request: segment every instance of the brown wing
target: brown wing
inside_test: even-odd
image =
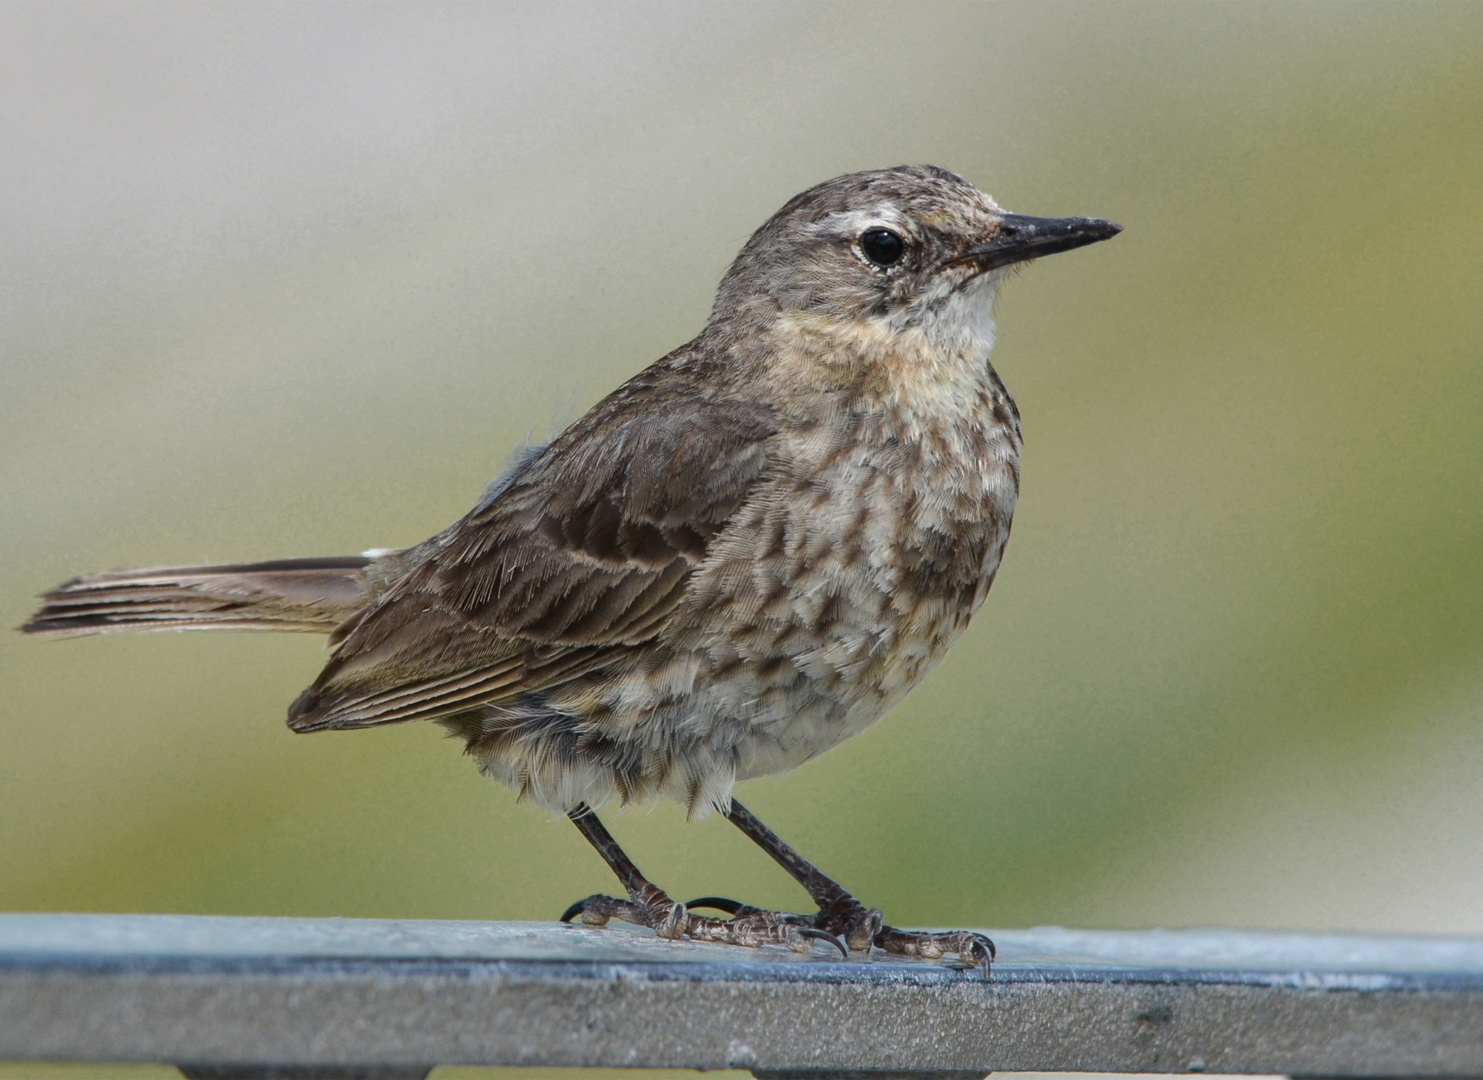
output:
[[[775,423],[771,411],[757,404],[709,400],[700,389],[661,387],[659,376],[647,371],[601,402],[530,463],[503,493],[424,545],[418,560],[378,601],[348,622],[332,662],[290,710],[289,726],[301,731],[362,726],[451,715],[475,705],[541,689],[614,662],[661,630],[683,598],[687,582],[710,544],[764,473]]]

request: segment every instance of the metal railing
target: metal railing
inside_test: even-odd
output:
[[[1054,929],[992,932],[1000,951],[991,980],[929,962],[883,957],[846,962],[822,946],[809,955],[660,940],[644,931],[549,924],[25,914],[0,916],[0,1060],[165,1062],[199,1078],[410,1078],[442,1065],[747,1069],[759,1078],[980,1077],[991,1071],[1279,1073],[1315,1077],[1483,1077],[1483,940],[1298,935],[1231,931],[1088,932]]]

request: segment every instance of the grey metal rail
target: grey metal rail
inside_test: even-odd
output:
[[[433,1065],[624,1066],[751,1070],[757,1077],[979,1077],[990,1071],[1281,1073],[1317,1077],[1483,1077],[1483,940],[1292,935],[1233,931],[1084,932],[1051,928],[993,932],[1000,954],[991,980],[931,963],[883,957],[847,962],[820,946],[810,955],[663,941],[639,930],[522,923],[267,919],[171,916],[0,915],[0,1059],[171,1062],[193,1077],[421,1077]]]

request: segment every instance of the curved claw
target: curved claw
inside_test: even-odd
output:
[[[992,963],[996,956],[996,949],[992,940],[982,935],[976,935],[968,951],[968,955],[962,957],[962,959],[971,961],[980,971],[985,978],[990,976]]]
[[[848,946],[837,936],[816,929],[800,927],[796,929],[800,936],[811,939],[815,939],[827,942],[839,950],[844,960],[849,958]]]
[[[717,896],[705,896],[688,901],[685,906],[690,909],[699,907],[721,911],[733,917],[750,906],[743,903],[729,898]]]
[[[562,923],[570,923],[573,919],[582,914],[584,910],[589,898],[585,898],[569,906],[560,917],[559,921]]]

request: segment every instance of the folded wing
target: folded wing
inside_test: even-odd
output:
[[[337,652],[320,677],[290,709],[289,726],[306,731],[445,717],[500,699],[530,693],[614,663],[660,632],[684,601],[687,583],[715,538],[767,473],[775,424],[772,412],[762,405],[708,400],[702,389],[676,390],[645,372],[603,401],[542,452],[507,489],[427,544],[405,576],[336,632]]]

